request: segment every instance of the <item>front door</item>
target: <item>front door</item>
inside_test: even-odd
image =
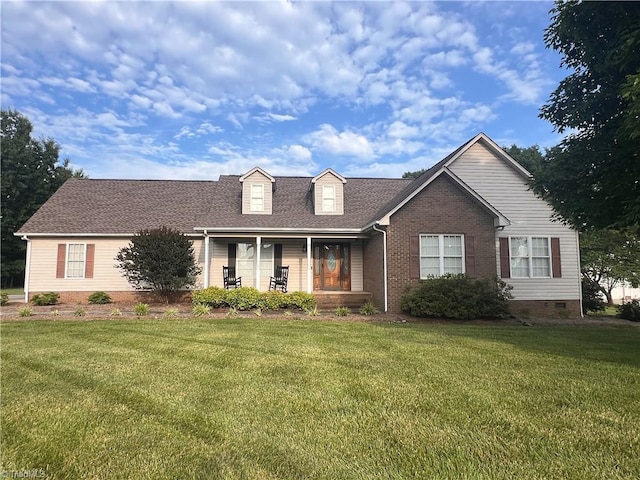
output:
[[[316,244],[314,248],[314,289],[319,290],[350,290],[351,286],[350,278],[350,254],[349,245],[339,244],[324,243],[322,244]]]

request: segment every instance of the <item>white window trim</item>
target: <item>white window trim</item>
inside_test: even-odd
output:
[[[553,278],[553,256],[551,248],[551,237],[543,235],[514,235],[509,237],[509,260],[510,274],[511,278],[519,278],[523,279],[532,278]],[[511,243],[514,238],[527,238],[528,260],[528,268],[529,276],[522,276],[515,274],[512,262],[512,258],[516,258],[511,255],[512,249]],[[534,276],[533,263],[534,258],[549,258],[549,275],[543,276]],[[533,250],[532,239],[545,239],[547,243],[548,256],[544,257],[540,256],[533,257]]]
[[[265,208],[265,203],[264,184],[250,184],[250,211],[255,212],[264,212]]]
[[[332,213],[336,212],[336,189],[335,185],[323,185],[322,192],[322,212]],[[331,201],[331,208],[327,208],[328,206],[326,202],[329,200]]]
[[[74,242],[72,243],[66,243],[65,256],[65,279],[83,279],[85,278],[87,255],[87,243],[80,243]],[[82,271],[80,276],[69,276],[69,262],[70,246],[73,245],[83,245]]]
[[[444,237],[451,236],[460,237],[461,241],[462,274],[466,273],[466,264],[465,239],[464,234],[447,233],[443,234],[432,234],[427,233],[419,235],[419,247],[420,279],[426,279],[432,277],[430,276],[426,277],[422,275],[422,258],[428,258],[422,256],[422,239],[425,237],[438,237],[439,261],[439,266],[440,272],[438,276],[441,276],[449,272],[444,272]]]

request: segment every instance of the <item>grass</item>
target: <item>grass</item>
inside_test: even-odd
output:
[[[1,292],[10,295],[23,295],[24,297],[24,290],[21,286],[17,288],[11,288],[1,289]]]
[[[1,471],[44,469],[48,479],[91,478],[367,479],[371,478],[498,479],[631,479],[640,476],[640,329],[632,327],[521,327],[509,326],[345,323],[314,320],[235,319],[208,320],[116,319],[101,321],[29,321],[1,323],[2,385]]]

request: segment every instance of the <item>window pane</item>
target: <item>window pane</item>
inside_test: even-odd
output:
[[[264,211],[264,186],[261,184],[257,184],[255,185],[251,185],[251,211]]]
[[[260,264],[261,276],[261,280],[265,279],[268,281],[270,277],[274,274],[274,244],[262,244]]]
[[[533,277],[550,277],[550,258],[532,258]]]
[[[462,240],[460,236],[449,236],[445,235],[443,238],[444,250],[443,255],[446,256],[462,256]]]
[[[462,261],[462,257],[446,257],[443,259],[444,265],[444,273],[459,274],[463,274]]]
[[[421,236],[421,256],[439,256],[439,236]]]
[[[532,257],[549,257],[549,245],[548,238],[532,238]]]
[[[513,237],[510,239],[511,245],[511,257],[528,257],[528,253],[527,238],[525,237]]]
[[[335,209],[335,189],[333,185],[324,185],[323,188],[323,211],[328,212],[333,212]]]
[[[237,276],[242,277],[242,281],[243,285],[249,286],[254,284],[254,267],[255,245],[251,243],[238,243],[237,248]]]
[[[429,276],[440,276],[440,267],[439,258],[429,257],[425,257],[421,259],[421,278],[425,278]]]
[[[511,258],[511,269],[512,277],[529,277],[529,264],[527,258]]]

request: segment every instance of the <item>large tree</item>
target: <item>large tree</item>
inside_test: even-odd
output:
[[[605,296],[609,305],[613,305],[612,290],[624,282],[628,282],[636,287],[640,282],[640,236],[635,229],[625,229],[621,230],[593,230],[583,233],[580,238],[581,248],[581,265],[583,280],[595,287]]]
[[[137,289],[144,290],[149,289],[167,302],[181,289],[195,286],[197,276],[201,271],[196,263],[192,241],[178,231],[165,227],[151,230],[142,230],[133,237],[129,245],[121,249],[116,256],[117,266],[132,285]]]
[[[502,149],[515,160],[527,169],[531,174],[536,175],[540,168],[544,158],[544,156],[537,144],[529,147],[519,147],[513,143],[510,147],[503,146]]]
[[[56,141],[50,138],[44,139],[36,139],[32,137],[32,125],[28,118],[14,110],[1,110],[0,129],[1,187],[1,271],[2,285],[8,287],[22,284],[24,277],[25,251],[25,242],[13,235],[26,221],[59,187],[65,180],[74,175],[83,176],[82,171],[74,172],[69,167],[69,159],[59,162],[59,146]]]
[[[540,116],[552,123],[559,133],[569,132],[560,144],[548,151],[534,182],[535,191],[549,201],[564,220],[579,229],[621,227],[640,224],[640,131],[638,115],[640,106],[640,2],[603,2],[557,1],[552,11],[552,22],[545,32],[545,44],[563,54],[562,65],[572,70],[551,95],[547,104],[542,107]]]

